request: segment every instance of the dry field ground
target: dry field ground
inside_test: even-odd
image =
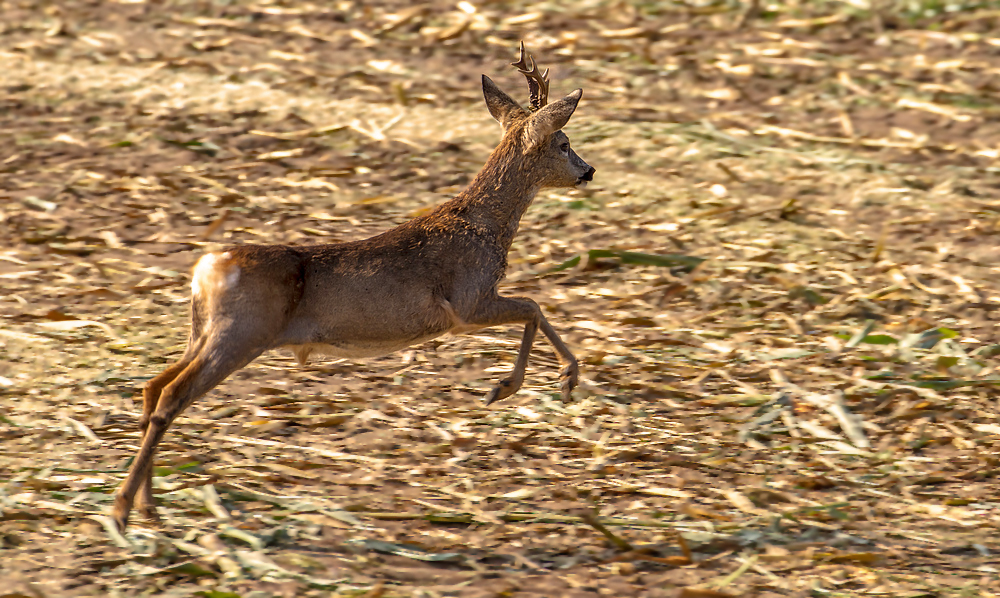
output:
[[[987,2],[850,1],[765,3],[609,0],[484,2],[178,0],[0,1],[0,596],[433,597],[997,596],[1000,592],[1000,416],[997,409],[1000,290],[1000,5]],[[557,363],[550,347],[539,339],[522,392],[486,409],[479,399],[511,367],[521,330],[511,326],[443,340],[361,363],[321,359],[299,368],[288,354],[272,351],[232,377],[179,417],[161,448],[155,478],[164,523],[156,527],[136,516],[124,536],[104,516],[135,451],[142,384],[180,354],[186,340],[190,267],[201,253],[226,243],[324,243],[364,238],[422,213],[461,190],[500,137],[481,100],[481,72],[525,102],[524,84],[509,65],[521,38],[551,72],[554,97],[581,86],[586,94],[566,132],[598,173],[587,191],[543,192],[523,220],[501,291],[533,296],[581,360],[583,380],[572,404],[558,402]]]

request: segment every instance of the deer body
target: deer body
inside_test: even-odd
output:
[[[503,139],[467,189],[431,212],[369,239],[346,243],[298,247],[281,245],[233,246],[201,257],[192,274],[192,321],[188,347],[180,359],[146,385],[141,419],[142,445],[115,500],[113,519],[124,530],[134,500],[147,517],[156,519],[152,493],[152,458],[170,423],[191,403],[265,351],[285,346],[303,363],[315,352],[351,358],[380,356],[450,333],[458,334],[506,323],[526,324],[513,372],[487,395],[486,404],[508,397],[520,388],[536,332],[540,328],[555,349],[562,365],[562,395],[567,401],[579,375],[576,360],[533,300],[499,295],[496,287],[506,272],[508,252],[523,214],[541,187],[572,187],[591,181],[594,170],[575,154],[562,130],[583,94],[579,90],[546,107],[547,82],[535,67],[521,70],[528,78],[534,112],[526,111],[484,76],[483,85],[487,107],[504,129]],[[522,50],[520,66],[530,64]]]

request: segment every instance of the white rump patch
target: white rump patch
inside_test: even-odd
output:
[[[199,295],[206,292],[223,291],[236,285],[240,276],[240,269],[238,265],[229,261],[232,256],[228,251],[220,254],[209,253],[200,258],[193,269],[191,286],[193,295]]]
[[[193,269],[191,286],[193,295],[200,295],[205,285],[211,275],[211,273],[218,258],[215,254],[209,253],[200,258]]]
[[[235,264],[231,264],[226,272],[224,284],[225,288],[230,288],[236,285],[240,277],[240,268]],[[224,252],[220,257],[220,259],[229,260],[232,255],[228,252]]]

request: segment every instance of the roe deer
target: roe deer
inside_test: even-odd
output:
[[[546,319],[536,302],[528,298],[499,296],[497,286],[506,273],[507,254],[522,217],[540,188],[584,186],[596,172],[571,149],[568,137],[562,131],[583,95],[581,88],[549,105],[547,71],[541,74],[522,44],[519,62],[512,63],[529,81],[530,111],[523,108],[484,75],[481,81],[488,111],[502,126],[503,138],[467,189],[430,212],[371,238],[354,242],[308,246],[266,245],[233,246],[201,256],[192,272],[191,335],[181,359],[148,382],[143,391],[142,444],[114,501],[112,516],[118,528],[124,531],[135,498],[141,514],[157,520],[152,492],[152,458],[169,425],[190,404],[268,349],[289,346],[301,364],[315,351],[351,358],[380,356],[450,333],[458,334],[507,323],[523,323],[525,328],[512,373],[485,396],[486,405],[509,396],[521,388],[531,347],[539,327],[555,349],[562,367],[560,378],[563,399],[567,401],[578,380],[578,362]]]

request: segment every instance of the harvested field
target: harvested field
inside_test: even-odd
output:
[[[87,1],[0,0],[0,580],[0,596],[449,597],[997,596],[1000,592],[1000,371],[1000,3],[887,0],[756,2],[521,1],[517,2]],[[542,192],[522,221],[501,293],[534,297],[580,360],[583,379],[572,403],[559,402],[558,362],[540,337],[521,392],[486,409],[480,399],[511,368],[522,330],[512,326],[444,338],[386,357],[355,362],[320,358],[301,368],[287,352],[269,352],[197,402],[173,424],[157,456],[155,483],[163,524],[154,526],[137,515],[122,536],[105,516],[137,448],[142,385],[182,353],[188,329],[190,269],[200,254],[232,242],[310,244],[363,239],[425,212],[465,187],[500,138],[481,98],[483,72],[523,103],[528,95],[511,63],[520,39],[551,72],[553,98],[582,86],[585,96],[565,132],[597,173],[590,188]]]

